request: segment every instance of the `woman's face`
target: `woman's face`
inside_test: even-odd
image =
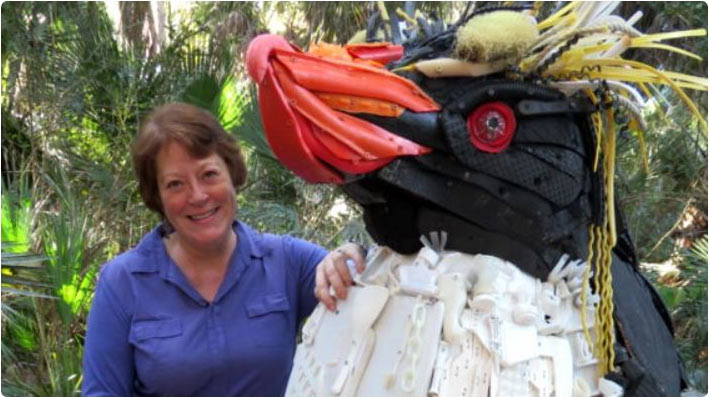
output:
[[[214,248],[226,243],[232,231],[232,223],[236,214],[235,191],[226,164],[218,154],[214,153],[202,159],[194,158],[181,143],[169,142],[158,152],[156,160],[157,181],[164,214],[167,219],[174,228],[181,244],[187,244],[193,248],[205,249]]]

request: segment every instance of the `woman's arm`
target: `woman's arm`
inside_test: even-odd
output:
[[[133,388],[134,370],[132,349],[129,343],[130,319],[121,300],[112,288],[113,282],[117,281],[117,277],[113,277],[115,272],[105,271],[113,265],[109,264],[103,270],[100,275],[92,305],[88,318],[88,326],[84,349],[82,396],[131,396]],[[122,293],[127,293],[131,290],[126,286]]]

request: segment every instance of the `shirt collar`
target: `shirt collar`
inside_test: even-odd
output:
[[[164,249],[162,239],[163,233],[162,225],[158,225],[145,235],[135,248],[136,251],[153,259],[142,261],[136,261],[131,268],[131,272],[156,272],[160,270],[161,264],[166,265],[165,261],[159,258],[160,254]],[[244,223],[235,220],[233,224],[234,231],[237,235],[237,245],[241,243],[246,254],[253,258],[262,258],[264,254],[261,235]]]
[[[133,250],[138,253],[151,259],[135,261],[131,264],[131,272],[155,272],[159,270],[159,261],[157,256],[162,248],[162,236],[161,229],[162,225],[158,225],[142,238],[141,240]]]
[[[261,235],[253,230],[250,226],[235,220],[234,224],[238,239],[236,244],[244,244],[247,253],[253,258],[261,258],[264,256],[262,246]]]

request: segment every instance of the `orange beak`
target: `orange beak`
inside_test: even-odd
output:
[[[345,176],[369,173],[384,166],[398,157],[425,154],[432,150],[412,142],[353,115],[359,113],[396,117],[406,110],[414,112],[438,111],[440,107],[415,84],[376,65],[380,62],[393,59],[400,49],[389,45],[349,47],[344,59],[303,53],[280,36],[272,35],[260,35],[251,42],[247,51],[247,66],[252,79],[259,85],[259,101],[266,137],[274,153],[283,164],[308,182],[343,183]],[[364,58],[357,58],[359,52]]]

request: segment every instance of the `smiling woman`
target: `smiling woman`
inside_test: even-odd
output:
[[[309,315],[317,302],[316,295],[333,309],[335,298],[324,292],[333,287],[340,299],[346,297],[346,287],[353,282],[345,261],[352,258],[363,271],[363,257],[357,245],[348,244],[329,254],[319,246],[292,237],[258,233],[236,219],[236,195],[246,179],[246,170],[238,145],[209,113],[187,104],[174,103],[157,108],[143,124],[133,147],[133,158],[142,198],[147,206],[161,215],[163,221],[133,249],[118,256],[102,269],[89,319],[85,348],[83,394],[91,396],[106,395],[244,395],[279,396],[284,393],[293,358],[297,328],[303,318]]]
[[[186,104],[177,103],[166,105],[156,110],[144,125],[134,146],[134,161],[140,180],[141,194],[148,205],[162,215],[167,228],[179,232],[166,234],[165,245],[170,256],[191,283],[206,300],[213,300],[227,267],[229,256],[236,245],[236,235],[231,228],[236,214],[236,193],[246,180],[246,170],[239,148],[231,137],[224,132],[218,122],[201,109]]]
[[[235,214],[235,190],[230,182],[225,162],[215,153],[203,159],[195,159],[181,143],[170,142],[159,151],[157,157],[158,183],[164,216],[173,227],[182,232],[169,235],[165,242],[168,251],[178,265],[206,299],[213,300],[218,283],[208,281],[203,283],[199,278],[200,274],[189,257],[215,256],[216,263],[209,267],[217,270],[213,276],[217,279],[222,278],[225,269],[222,265],[226,263],[219,255],[231,252],[236,244],[236,237],[230,226]]]

